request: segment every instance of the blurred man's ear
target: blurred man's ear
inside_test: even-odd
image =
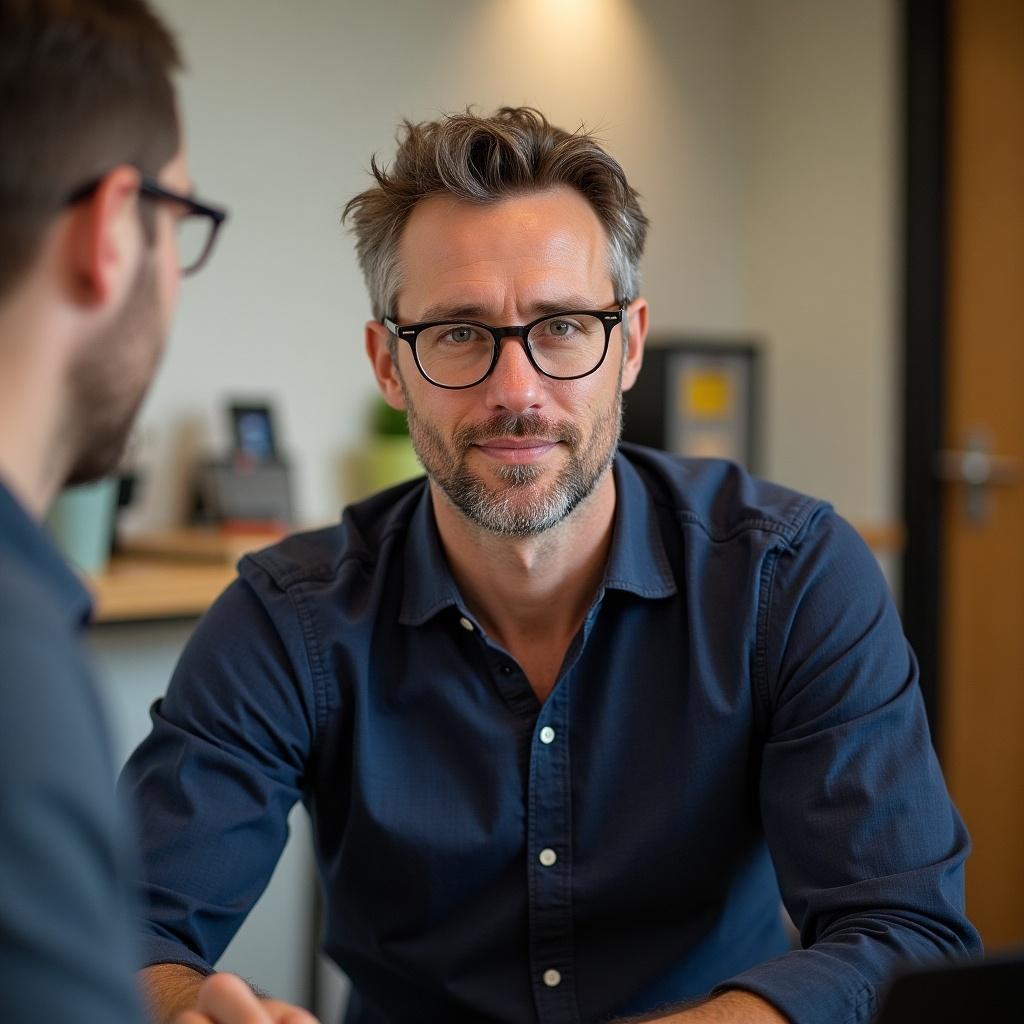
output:
[[[365,330],[365,343],[366,351],[371,363],[378,386],[384,398],[392,408],[405,410],[406,404],[398,368],[391,354],[392,347],[396,344],[393,337],[384,325],[377,321],[368,321]]]
[[[134,281],[142,248],[146,244],[138,211],[140,175],[136,169],[122,164],[107,173],[94,191],[68,208],[62,256],[67,284],[74,302],[87,307],[100,307],[113,303],[119,303]]]

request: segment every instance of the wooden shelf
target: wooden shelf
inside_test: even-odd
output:
[[[236,576],[234,566],[161,563],[150,560],[119,556],[113,559],[106,572],[87,580],[95,600],[94,621],[98,623],[185,618],[200,616],[217,596]]]
[[[901,555],[905,545],[905,530],[903,524],[899,522],[880,522],[872,523],[856,522],[852,524],[870,549],[877,555]]]
[[[280,538],[281,532],[227,533],[214,530],[193,530],[183,529],[144,535],[126,542],[103,573],[90,576],[86,581],[95,598],[94,622],[100,623],[180,619],[200,616],[236,575],[235,564],[244,553],[266,546]]]

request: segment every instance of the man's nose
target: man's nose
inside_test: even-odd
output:
[[[524,412],[541,404],[543,396],[544,378],[531,363],[526,351],[526,340],[515,337],[506,337],[501,340],[497,365],[484,383],[488,407],[495,409],[503,409],[513,413]]]

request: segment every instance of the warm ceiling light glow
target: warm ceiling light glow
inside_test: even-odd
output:
[[[549,31],[557,30],[566,31],[592,29],[610,15],[614,18],[622,4],[620,0],[527,0],[526,6],[532,9],[531,13],[538,28],[545,28]]]
[[[556,124],[571,130],[583,125],[599,133],[637,123],[636,109],[624,110],[624,97],[643,97],[633,105],[642,107],[645,121],[660,124],[662,99],[673,94],[672,74],[666,71],[660,50],[652,41],[636,0],[490,0],[477,6],[475,17],[467,19],[460,28],[456,48],[463,58],[457,96],[466,95],[464,82],[476,82],[469,99],[482,107],[526,104],[538,107]]]
[[[634,20],[630,0],[519,0],[519,2],[502,4],[506,18],[518,24],[518,34],[529,40],[530,52],[538,55],[548,53],[555,61],[557,66],[589,49],[588,58],[594,61],[592,67],[596,69],[606,48],[613,47],[623,25]]]
[[[569,14],[580,15],[587,13],[588,9],[592,10],[596,6],[601,6],[600,0],[540,0],[540,6],[549,10],[558,10],[563,11]]]

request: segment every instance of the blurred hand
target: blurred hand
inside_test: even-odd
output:
[[[244,981],[236,975],[225,973],[216,973],[205,979],[198,991],[196,1009],[185,1011],[174,1018],[174,1024],[318,1024],[317,1020],[307,1011],[278,1000],[258,998]]]

